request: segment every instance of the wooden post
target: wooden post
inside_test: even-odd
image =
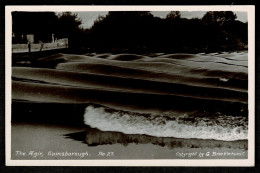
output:
[[[28,48],[29,54],[31,51],[31,45],[29,41],[28,43]]]

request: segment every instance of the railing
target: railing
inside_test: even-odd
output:
[[[68,38],[64,38],[62,39],[56,40],[55,42],[51,43],[46,43],[28,44],[12,44],[12,53],[17,53],[32,52],[36,52],[49,50],[58,49],[68,48]]]

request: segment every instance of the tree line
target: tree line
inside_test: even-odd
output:
[[[79,53],[92,52],[133,53],[141,53],[162,52],[166,53],[183,52],[203,52],[232,51],[243,50],[247,49],[248,33],[248,24],[240,21],[236,20],[237,16],[232,11],[208,11],[200,20],[199,18],[187,19],[182,17],[179,11],[172,11],[164,18],[155,17],[148,11],[113,11],[104,16],[99,16],[90,29],[85,29],[81,27],[82,22],[76,14],[69,12],[59,14],[52,12],[12,12],[13,26],[13,32],[17,37],[17,42],[21,41],[18,36],[27,33],[35,34],[36,40],[46,41],[50,39],[52,32],[58,38],[69,38],[69,48],[71,52]]]

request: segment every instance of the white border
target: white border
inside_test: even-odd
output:
[[[250,5],[240,6],[222,5],[224,6],[5,6],[5,41],[6,39],[5,48],[5,85],[6,121],[5,125],[6,131],[6,165],[9,166],[254,166],[255,164],[255,6]],[[236,160],[228,159],[222,160],[218,159],[206,160],[197,160],[185,159],[179,160],[175,159],[171,160],[170,159],[164,160],[11,160],[11,82],[11,49],[12,27],[11,11],[53,11],[57,12],[66,11],[119,11],[175,11],[241,11],[248,13],[248,60],[249,76],[248,80],[249,112],[249,117],[248,146],[249,144],[248,153],[248,159],[242,160]]]

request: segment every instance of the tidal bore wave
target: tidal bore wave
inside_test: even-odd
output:
[[[127,134],[143,134],[158,137],[190,138],[223,140],[226,141],[243,140],[247,139],[248,125],[247,118],[240,116],[236,117],[217,114],[217,115],[206,116],[195,114],[188,115],[175,112],[169,112],[158,114],[149,114],[129,112],[125,111],[121,111],[103,107],[88,106],[85,111],[84,118],[85,124],[103,131],[114,131],[121,132]]]

